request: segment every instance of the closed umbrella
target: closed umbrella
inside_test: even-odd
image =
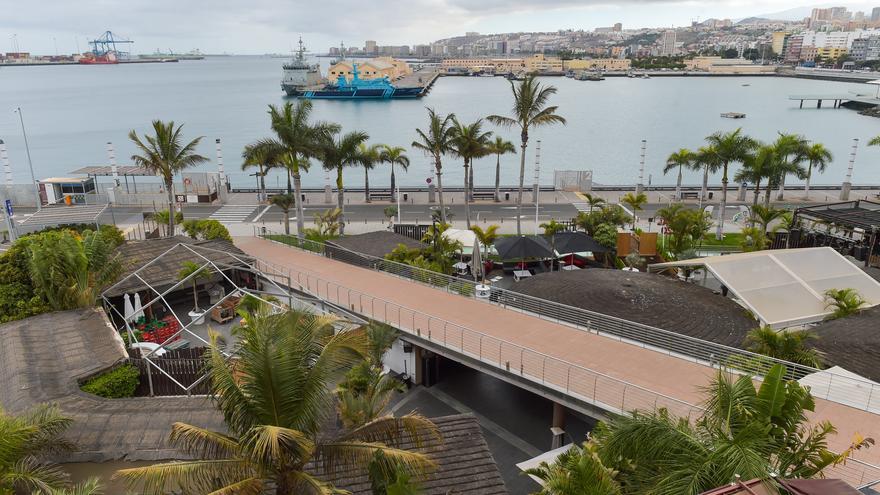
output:
[[[135,293],[134,299],[133,310],[134,308],[133,320],[136,321],[144,316],[141,298],[139,293]]]
[[[474,276],[476,282],[480,282],[483,277],[483,272],[484,270],[479,242],[474,242],[473,247],[473,251],[471,263],[472,263],[472,272]]]
[[[126,293],[124,296],[124,319],[128,322],[133,321],[134,310],[132,304],[131,297],[130,299],[130,294]]]
[[[494,244],[501,259],[505,260],[514,259],[537,258],[546,258],[554,256],[554,254],[549,243],[542,236],[528,236],[525,235],[517,237],[504,237],[497,240]]]

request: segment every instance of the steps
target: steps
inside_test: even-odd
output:
[[[252,215],[259,206],[257,205],[233,205],[229,204],[223,206],[210,215],[208,218],[220,221],[222,223],[243,223],[248,217]]]

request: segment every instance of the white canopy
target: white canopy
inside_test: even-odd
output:
[[[535,457],[516,464],[516,467],[523,471],[534,468],[540,465],[541,462],[546,462],[551,465],[555,463],[556,459],[562,454],[571,449],[572,444],[568,444],[561,447],[543,453]],[[538,483],[542,485],[542,480],[530,475],[528,476]]]
[[[868,306],[880,305],[880,284],[829,246],[798,249],[770,250],[685,260],[651,265],[650,271],[672,267],[686,267],[703,266],[724,285],[754,313],[758,319],[774,328],[785,328],[820,321],[832,312],[826,307],[825,290],[853,288],[867,301]]]
[[[451,241],[459,241],[462,245],[462,252],[470,253],[473,249],[473,246],[476,241],[476,236],[474,232],[470,230],[449,228],[443,232],[443,236]]]

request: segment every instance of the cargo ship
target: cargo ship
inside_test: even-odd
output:
[[[283,73],[281,87],[288,96],[300,98],[315,99],[340,99],[344,100],[367,99],[385,99],[418,98],[425,94],[425,86],[399,87],[391,83],[387,76],[373,79],[361,79],[357,63],[352,64],[352,77],[349,81],[344,75],[340,75],[335,82],[329,82],[325,83],[318,65],[309,65],[304,58],[304,48],[300,39],[299,49],[293,60],[283,65]]]

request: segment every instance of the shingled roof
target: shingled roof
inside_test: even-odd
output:
[[[655,274],[604,269],[583,270],[546,273],[530,277],[514,285],[513,291],[572,306],[653,326],[681,334],[735,347],[741,347],[748,332],[757,326],[757,322],[749,315],[747,311],[731,299],[718,295],[703,287]]]
[[[878,351],[880,347],[880,306],[875,306],[848,317],[826,321],[812,328],[818,337],[813,343],[814,347],[824,353],[824,359],[828,365],[836,365],[874,381],[880,381],[880,355]]]
[[[397,233],[388,231],[375,231],[362,234],[353,235],[337,238],[327,242],[327,244],[335,246],[359,253],[381,258],[390,253],[400,244],[404,245],[408,248],[422,249],[428,246],[423,243]]]
[[[462,414],[431,418],[437,427],[443,440],[431,440],[417,448],[411,441],[400,446],[405,449],[417,451],[430,455],[438,464],[437,470],[419,484],[421,489],[419,493],[426,495],[466,494],[471,495],[504,495],[508,493],[495,461],[483,436],[481,428],[475,416],[471,414]],[[340,468],[337,472],[326,475],[320,475],[321,479],[331,482],[336,488],[349,490],[354,495],[368,495],[372,493],[369,480],[366,471],[353,468],[348,470]]]
[[[126,357],[122,340],[111,327],[100,310],[87,309],[49,313],[5,324],[0,326],[0,405],[15,415],[41,403],[56,403],[64,414],[74,420],[66,436],[77,445],[77,451],[65,457],[66,462],[106,461],[119,459],[136,460],[150,460],[180,458],[179,452],[168,445],[168,436],[173,422],[182,421],[220,431],[225,431],[222,417],[208,398],[188,397],[105,399],[80,391],[78,381],[110,367]]]

